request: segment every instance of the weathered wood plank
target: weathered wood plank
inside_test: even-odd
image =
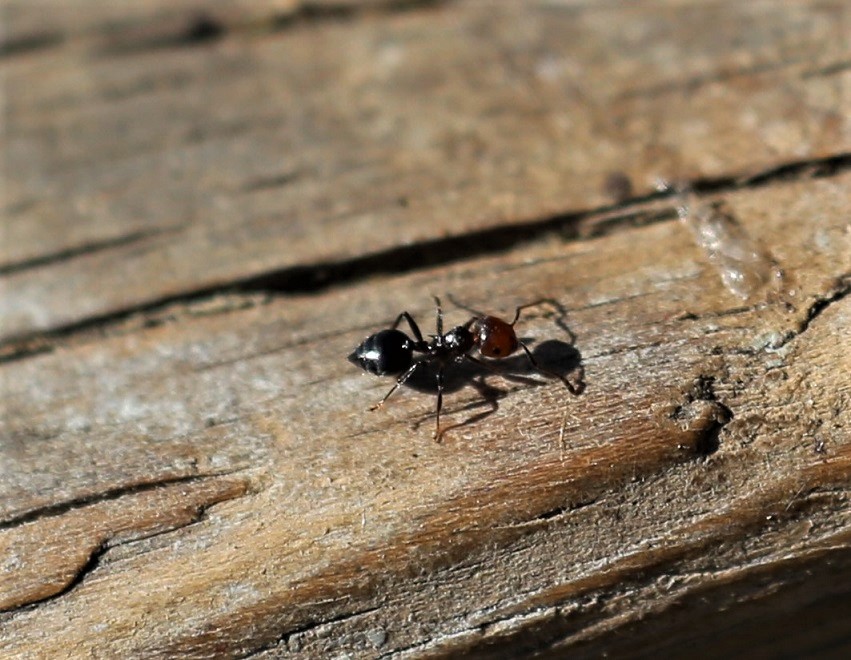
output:
[[[3,419],[13,443],[4,443],[0,479],[7,539],[49,537],[68,544],[65,550],[19,557],[26,568],[4,574],[4,588],[37,600],[31,575],[75,575],[52,582],[61,596],[3,614],[0,647],[5,653],[144,655],[288,654],[312,657],[345,652],[367,656],[441,654],[493,649],[580,648],[684,601],[736,604],[798,583],[794,571],[823,561],[848,580],[851,466],[849,355],[849,174],[727,193],[725,200],[749,235],[759,240],[785,275],[745,304],[724,288],[716,271],[682,225],[673,220],[584,241],[550,238],[497,255],[331,289],[317,296],[275,296],[248,308],[193,313],[193,305],[174,306],[160,326],[127,328],[111,336],[80,336],[52,353],[0,366],[5,387]],[[408,389],[378,414],[364,409],[383,394],[388,382],[360,373],[342,357],[362,338],[407,306],[428,328],[430,293],[452,292],[472,306],[507,315],[514,305],[550,295],[565,307],[585,372],[586,392],[574,398],[556,382],[533,384],[478,374],[499,391],[494,413],[449,431],[442,445],[430,440],[433,397]],[[109,489],[130,509],[161,495],[171,509],[163,519],[186,521],[186,510],[157,487],[123,496],[120,490],[175,471],[175,456],[188,456],[182,475],[239,472],[188,507],[223,499],[187,528],[179,522],[119,521],[106,530],[89,500]],[[446,421],[460,424],[488,409],[474,387],[450,386]],[[541,307],[523,318],[521,332],[539,346],[546,340],[569,341],[550,310]],[[100,544],[96,563],[82,562],[74,548],[91,548],[93,538]],[[512,372],[534,378],[521,360],[511,361]],[[554,369],[568,356],[564,351],[548,358]],[[467,318],[464,312],[449,310],[450,322]]]
[[[11,55],[61,46],[70,40],[84,40],[96,47],[123,50],[184,45],[217,36],[218,31],[252,28],[257,29],[300,19],[320,20],[349,17],[360,11],[402,9],[408,6],[429,6],[430,0],[185,0],[178,3],[161,0],[142,0],[129,4],[116,3],[111,0],[78,0],[72,3],[61,0],[39,0],[37,13],[28,0],[4,0],[0,5],[3,18],[3,33],[0,37],[0,54]]]
[[[777,651],[847,657],[851,567],[851,390],[848,342],[851,278],[848,3],[692,3],[326,2],[48,3],[3,4],[4,155],[0,383],[0,656],[416,656],[547,652],[595,657],[642,651],[681,655],[701,644],[719,655]],[[448,384],[443,445],[432,442],[434,392],[430,382],[414,382],[377,414],[365,411],[390,384],[359,372],[342,358],[359,341],[407,307],[429,331],[434,313],[429,295],[451,293],[470,306],[509,316],[515,305],[549,297],[565,308],[575,346],[550,306],[529,309],[518,325],[544,365],[576,376],[579,357],[587,388],[578,398],[532,372],[522,357],[507,360],[512,379],[467,369]],[[718,271],[730,254],[710,259],[670,210],[673,199],[642,199],[656,176],[695,180],[724,198],[770,277],[743,302],[723,287]],[[800,606],[823,620],[795,626]],[[763,169],[776,172],[758,182],[741,178]],[[447,303],[448,323],[468,317]]]
[[[5,220],[0,262],[3,279],[0,338],[10,340],[277,272],[279,288],[308,289],[299,267],[340,262],[471,231],[543,219],[612,203],[609,175],[646,194],[655,178],[724,178],[844,154],[850,151],[847,3],[812,1],[788,7],[775,3],[643,4],[469,2],[416,4],[413,11],[363,14],[363,20],[296,22],[277,31],[253,30],[223,17],[220,37],[187,49],[151,44],[120,55],[104,41],[119,11],[133,27],[182,20],[201,4],[172,9],[169,3],[147,3],[139,9],[114,6],[96,27],[90,23],[106,3],[91,3],[61,46],[5,57]],[[34,20],[65,22],[65,13],[38,12]],[[34,15],[13,2],[15,17]]]
[[[42,509],[28,516],[5,521],[3,526],[8,531],[0,531],[0,556],[4,557],[4,571],[14,572],[14,579],[6,579],[0,598],[0,610],[7,610],[51,598],[71,588],[75,579],[93,569],[98,556],[111,546],[138,540],[188,525],[198,520],[207,506],[245,494],[245,482],[223,479],[202,479],[195,477],[172,481],[175,485],[163,480],[152,483],[99,494],[87,500],[60,503],[52,509]]]

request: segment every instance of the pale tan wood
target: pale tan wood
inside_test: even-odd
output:
[[[851,392],[848,330],[851,319],[851,215],[844,4],[623,5],[467,2],[320,18],[276,31],[236,26],[203,47],[117,50],[90,4],[63,44],[7,55],[6,197],[0,425],[0,655],[12,657],[330,656],[563,655],[818,653],[820,657],[847,656],[851,566]],[[434,293],[444,296],[448,324],[469,318],[445,298],[450,293],[471,307],[509,317],[516,305],[548,297],[563,307],[575,344],[550,304],[526,310],[517,327],[546,366],[580,377],[572,358],[581,357],[586,389],[579,397],[530,370],[522,356],[507,360],[508,379],[486,372],[466,372],[495,390],[490,402],[464,377],[449,383],[443,443],[432,442],[434,392],[406,388],[379,412],[367,412],[391,384],[361,372],[343,358],[359,341],[406,309],[431,333]],[[716,195],[781,276],[739,299],[722,284],[718,268],[673,212],[674,198],[642,199],[657,174],[679,178],[720,177]],[[153,2],[125,13],[128,29],[157,32],[188,14]],[[323,262],[335,272],[333,286],[299,293],[295,275],[322,282]],[[282,289],[237,286],[247,278],[272,273]],[[772,167],[788,174],[750,182],[736,177]]]
[[[69,589],[74,579],[92,569],[92,561],[108,548],[195,523],[208,505],[245,494],[245,486],[238,481],[216,480],[203,481],[197,477],[179,480],[180,485],[171,485],[165,479],[148,485],[127,488],[70,504],[62,503],[56,510],[42,509],[30,517],[4,521],[7,531],[0,532],[0,553],[5,559],[6,572],[14,573],[14,579],[6,579],[0,598],[0,610],[8,610],[52,597]]]
[[[177,307],[165,325],[85,339],[54,353],[4,365],[6,415],[19,448],[37,439],[39,429],[61,429],[39,441],[41,456],[66,451],[54,503],[27,489],[26,478],[2,499],[27,512],[27,534],[61,538],[55,527],[98,516],[84,500],[60,516],[39,517],[38,509],[89,496],[105,480],[137,482],[152,469],[132,459],[156,439],[163,471],[175,460],[168,453],[190,445],[209,459],[196,472],[239,470],[252,485],[242,496],[234,490],[194,525],[152,535],[145,520],[114,557],[108,529],[95,538],[106,545],[94,567],[73,580],[74,588],[33,608],[7,613],[2,637],[7,654],[33,649],[44,655],[104,653],[111,655],[285,653],[312,657],[345,651],[361,655],[458,653],[498,643],[558,648],[606,638],[608,633],[698,594],[726,593],[760,574],[777,589],[784,584],[782,567],[837,561],[848,552],[851,440],[848,436],[848,281],[848,174],[838,177],[736,192],[726,200],[749,233],[763,241],[785,273],[780,291],[767,290],[745,305],[726,290],[685,228],[675,220],[582,242],[545,241],[501,255],[345,287],[316,296],[277,298],[247,309],[202,315]],[[432,310],[426,292],[454,292],[471,305],[507,314],[514,305],[550,292],[566,307],[586,372],[587,391],[575,398],[554,382],[532,385],[486,377],[503,391],[494,414],[450,431],[442,445],[430,440],[433,397],[409,390],[377,414],[365,410],[388,386],[341,359],[362,338],[406,306],[428,327]],[[35,565],[5,575],[15,584],[64,565],[80,568],[71,534],[68,551],[28,557]],[[484,410],[473,387],[448,394],[447,422],[459,423]],[[537,340],[568,340],[546,308],[525,318],[521,333]],[[734,418],[720,430],[718,450],[708,456],[696,450],[711,427],[704,406],[728,407]],[[27,471],[34,458],[5,451],[3,483]],[[119,403],[110,412],[110,435],[83,429]],[[82,468],[95,455],[104,460],[96,473]],[[447,309],[452,321],[467,313]],[[752,587],[741,598],[759,598]]]
[[[746,175],[789,162],[815,160],[851,150],[847,37],[851,27],[847,3],[812,1],[786,7],[776,3],[645,4],[472,2],[415,4],[411,11],[389,11],[287,24],[280,30],[235,28],[192,48],[129,38],[128,53],[115,53],[101,32],[117,21],[104,19],[94,35],[5,59],[6,217],[0,269],[6,271],[0,338],[7,340],[86,321],[282,270],[278,285],[294,291],[312,284],[298,269],[305,265],[333,264],[405,245],[599,207],[614,201],[607,183],[614,172],[639,194],[651,191],[655,177],[692,179]],[[164,12],[170,24],[196,12],[197,1],[179,11],[159,2],[149,4],[154,28]],[[143,25],[138,7],[127,14],[131,26]],[[96,21],[98,2],[79,21]]]
[[[283,23],[299,19],[318,20],[349,16],[358,11],[392,9],[400,4],[391,0],[184,0],[178,3],[167,0],[141,0],[131,3],[117,3],[112,0],[38,0],[38,11],[33,11],[32,3],[25,0],[4,0],[0,5],[4,22],[0,43],[3,52],[13,55],[55,47],[71,40],[88,41],[96,46],[118,50],[189,45],[203,36],[197,32],[205,23],[223,30],[272,28],[276,22]]]

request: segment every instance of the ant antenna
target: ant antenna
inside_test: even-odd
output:
[[[443,314],[442,310],[441,301],[439,297],[433,294],[433,298],[436,306],[436,330],[438,335],[443,335]]]
[[[450,293],[446,293],[446,298],[456,307],[464,310],[472,314],[477,317],[483,317],[488,316],[479,310],[472,308],[461,302]]]

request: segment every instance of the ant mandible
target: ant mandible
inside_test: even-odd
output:
[[[540,304],[536,302],[517,307],[513,319],[510,323],[495,316],[476,314],[465,323],[444,333],[441,301],[437,296],[433,296],[436,306],[436,334],[430,336],[430,341],[425,340],[416,321],[406,310],[400,313],[390,327],[367,337],[348,357],[350,361],[366,371],[380,376],[400,374],[395,383],[380,402],[369,408],[375,410],[381,407],[397,389],[407,381],[421,364],[430,363],[436,366],[437,393],[435,438],[439,441],[442,434],[440,423],[444,384],[444,373],[447,365],[464,360],[468,360],[493,371],[493,365],[478,358],[470,353],[475,349],[484,357],[498,359],[506,358],[522,348],[533,368],[540,372],[560,379],[570,391],[575,391],[569,382],[561,375],[543,368],[537,362],[528,348],[517,336],[514,329],[522,310]],[[407,321],[414,338],[397,329],[403,319]],[[421,353],[422,357],[415,359],[414,353]]]

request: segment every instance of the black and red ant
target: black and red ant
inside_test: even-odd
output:
[[[476,312],[467,322],[443,333],[443,315],[440,298],[433,296],[436,306],[436,334],[425,340],[416,321],[407,311],[400,313],[390,327],[369,336],[348,356],[349,361],[375,375],[398,375],[396,382],[379,403],[369,409],[375,410],[381,407],[397,389],[407,381],[421,365],[430,364],[436,367],[437,396],[435,438],[439,441],[442,434],[440,423],[444,385],[444,375],[447,365],[465,360],[495,371],[493,364],[482,360],[470,353],[476,349],[483,358],[503,359],[522,349],[533,368],[542,373],[560,379],[574,395],[581,391],[563,376],[540,366],[527,346],[516,335],[514,327],[524,309],[539,305],[539,301],[517,307],[511,323],[497,317]],[[403,319],[407,321],[414,338],[397,329]],[[415,360],[415,353],[419,353],[423,356]]]

